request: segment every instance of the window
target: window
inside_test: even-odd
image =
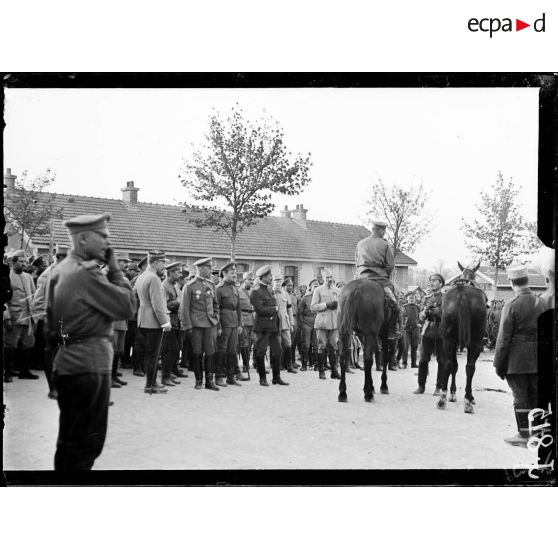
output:
[[[289,265],[284,267],[284,279],[288,279],[289,278],[292,280],[294,287],[298,287],[298,267]]]

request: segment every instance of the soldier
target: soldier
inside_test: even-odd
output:
[[[508,444],[525,448],[529,437],[529,412],[538,405],[537,366],[537,319],[546,309],[545,303],[532,293],[528,286],[528,273],[526,265],[516,264],[506,268],[515,297],[507,301],[503,308],[495,351],[493,364],[499,377],[506,380],[513,394],[515,415],[518,431],[517,435],[504,439]]]
[[[145,354],[145,340],[143,334],[137,325],[137,310],[133,318],[128,322],[135,322],[132,326],[135,330],[134,341],[132,345],[133,349],[132,359],[133,375],[141,377],[145,376],[144,366]],[[135,289],[135,285],[140,276],[144,273],[147,266],[147,255],[138,262],[139,273],[131,282],[132,289],[133,289],[136,296],[137,307],[139,310],[139,300]]]
[[[157,366],[162,340],[163,333],[171,330],[171,324],[168,312],[163,296],[162,287],[160,277],[164,272],[166,260],[164,251],[152,250],[148,256],[148,268],[139,276],[134,288],[137,293],[139,301],[138,320],[138,328],[144,340],[144,369],[146,380],[144,393],[155,394],[166,393],[168,389],[157,383]]]
[[[243,363],[243,372],[249,375],[249,362],[252,345],[252,336],[254,324],[254,309],[250,300],[250,293],[253,287],[254,275],[252,272],[245,272],[243,276],[243,283],[239,290],[240,301],[242,320],[242,330],[239,337],[240,351]],[[250,376],[246,377],[239,376],[241,380],[248,380]]]
[[[107,223],[111,214],[83,215],[63,223],[68,229],[72,244],[72,249],[66,258],[55,267],[49,286],[47,301],[47,326],[49,334],[45,341],[61,342],[53,363],[60,412],[59,429],[54,465],[57,471],[90,470],[103,448],[107,428],[110,391],[110,376],[113,353],[112,337],[113,321],[130,318],[135,310],[135,301],[129,283],[125,281],[110,245]],[[107,263],[107,274],[102,273],[98,264],[99,260]]]
[[[271,266],[265,265],[256,271],[258,283],[249,296],[256,313],[254,329],[256,336],[256,364],[261,386],[269,386],[265,376],[265,357],[269,343],[271,349],[272,383],[279,385],[290,385],[281,379],[280,374],[281,345],[280,321],[277,302],[269,287],[272,281]]]
[[[46,269],[48,265],[44,256],[39,256],[33,261],[32,266],[32,275],[33,281],[36,285],[38,279],[41,275]]]
[[[399,319],[399,309],[395,295],[395,288],[389,278],[394,268],[394,252],[384,237],[388,223],[376,220],[373,221],[372,234],[366,238],[358,242],[356,249],[355,260],[358,278],[374,279],[383,287],[385,294],[392,311],[392,315],[387,327],[388,333],[389,351],[394,355],[397,349],[397,326]]]
[[[438,396],[442,387],[443,367],[442,342],[442,335],[440,326],[441,318],[443,296],[441,290],[445,283],[444,277],[437,273],[433,273],[429,279],[431,294],[425,298],[425,306],[419,315],[419,319],[424,320],[424,324],[422,333],[421,352],[418,369],[418,388],[413,392],[416,394],[423,394],[425,390],[426,379],[428,375],[428,364],[433,353],[437,358],[438,369],[436,387],[433,395]]]
[[[119,360],[124,352],[124,345],[126,333],[128,329],[128,322],[125,320],[119,320],[114,322],[113,327],[113,345],[114,353],[112,365],[112,377],[111,388],[120,388],[125,385],[128,385],[126,381],[120,379],[118,369]],[[116,259],[125,281],[129,281],[125,274],[126,269],[131,260],[127,253],[116,253]]]
[[[30,274],[24,272],[27,261],[23,250],[17,250],[11,254],[9,259],[11,266],[9,278],[13,296],[7,303],[3,317],[4,335],[4,382],[11,382],[14,374],[14,364],[17,357],[19,364],[19,379],[38,379],[38,375],[31,373],[30,368],[31,351],[34,345],[35,339],[32,317],[32,302],[36,287]]]
[[[302,298],[298,307],[298,322],[301,328],[301,354],[302,364],[301,371],[307,371],[307,367],[312,349],[317,347],[316,331],[314,328],[316,317],[316,312],[312,311],[311,307],[313,288],[319,285],[318,280],[312,280],[309,285],[307,293]]]
[[[180,303],[178,282],[182,274],[180,262],[173,262],[165,266],[167,276],[163,283],[163,293],[171,324],[171,329],[163,334],[161,349],[162,384],[169,387],[173,387],[181,382],[175,378],[179,376],[188,377],[178,371],[177,365],[180,354],[181,340],[181,334],[179,314]]]
[[[324,269],[323,273],[324,277],[324,284],[318,287],[313,291],[311,305],[311,310],[316,313],[315,329],[317,330],[318,354],[318,367],[320,379],[326,379],[325,371],[326,349],[329,357],[331,372],[330,377],[333,379],[340,379],[337,369],[337,354],[338,338],[337,315],[338,300],[340,291],[335,285],[332,271],[328,269]]]
[[[220,391],[213,381],[214,373],[215,333],[219,320],[219,310],[215,294],[215,285],[211,279],[211,257],[198,259],[194,264],[196,268],[196,276],[187,282],[183,289],[180,310],[180,318],[187,334],[191,334],[193,368],[196,380],[195,389],[201,389],[203,381],[202,362],[203,355],[205,354],[204,366],[205,374],[205,389]]]
[[[293,287],[294,287],[292,279],[288,278],[283,281],[282,286],[285,292],[289,295],[291,302],[292,325],[291,336],[291,344],[290,359],[292,368],[295,372],[299,367],[296,361],[296,350],[298,335],[298,328],[297,319],[299,298],[293,291]]]
[[[128,320],[128,328],[125,335],[124,352],[121,358],[121,368],[133,368],[132,359],[132,352],[135,340],[137,325],[137,314],[132,319]],[[139,274],[139,268],[136,263],[132,263],[127,266],[125,277],[130,281],[132,287],[134,286]]]
[[[67,255],[69,247],[67,245],[57,244],[55,250],[55,260],[41,275],[37,281],[37,289],[33,297],[32,312],[33,319],[37,325],[37,331],[43,330],[43,340],[47,337],[46,318],[46,310],[47,294],[49,289],[49,285],[55,268]],[[43,355],[45,374],[49,388],[48,397],[51,399],[57,399],[57,392],[54,384],[54,380],[52,368],[52,361],[54,354],[49,343],[44,343],[44,355]]]
[[[420,333],[419,316],[420,308],[415,301],[415,297],[413,293],[409,293],[407,296],[407,303],[403,306],[404,326],[402,333],[402,335],[406,336],[406,345],[402,360],[404,368],[407,368],[409,347],[410,347],[411,359],[411,368],[418,368],[417,361],[417,351],[419,343]]]
[[[291,349],[291,334],[293,327],[292,305],[290,296],[282,288],[283,278],[281,275],[273,277],[272,288],[277,304],[280,321],[280,326],[283,368],[292,373],[296,373],[292,366]]]
[[[220,269],[221,282],[216,288],[216,297],[220,322],[218,328],[216,363],[216,385],[224,387],[228,384],[240,386],[235,377],[235,362],[237,358],[236,351],[238,343],[238,336],[242,329],[242,316],[239,289],[235,285],[237,276],[234,262],[229,262]]]

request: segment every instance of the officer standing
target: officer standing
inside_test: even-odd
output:
[[[292,326],[291,335],[291,365],[294,370],[298,369],[299,367],[296,361],[296,349],[298,342],[298,326],[297,319],[299,298],[293,291],[293,282],[291,278],[288,278],[283,281],[282,287],[289,296],[291,301]]]
[[[293,328],[293,320],[291,299],[287,292],[282,289],[283,281],[283,276],[274,276],[272,282],[272,288],[277,302],[278,312],[280,320],[280,325],[279,325],[281,336],[282,356],[283,368],[292,373],[296,373],[292,366],[291,357],[291,335]]]
[[[203,383],[202,358],[205,353],[204,369],[205,373],[205,388],[210,390],[219,391],[213,380],[214,376],[215,331],[219,322],[219,310],[215,294],[215,285],[211,279],[212,275],[211,268],[211,257],[198,259],[194,264],[196,268],[196,276],[186,283],[183,289],[180,310],[181,321],[187,334],[191,332],[192,355],[193,367],[196,380],[195,389],[201,389]]]
[[[260,380],[260,386],[270,386],[266,380],[265,360],[268,344],[271,349],[272,383],[279,385],[290,385],[281,379],[280,374],[281,348],[281,340],[280,323],[277,302],[270,288],[272,281],[271,266],[266,265],[255,271],[258,282],[256,286],[251,292],[250,299],[255,311],[255,320],[254,331],[256,335],[256,365]]]
[[[417,351],[419,343],[420,333],[419,316],[420,308],[415,302],[415,297],[413,293],[409,293],[407,296],[407,303],[403,306],[404,324],[404,330],[402,331],[402,335],[406,335],[407,342],[403,356],[403,365],[405,369],[407,366],[408,351],[410,346],[411,360],[411,368],[417,368]]]
[[[49,287],[47,302],[47,325],[50,338],[62,341],[53,362],[58,394],[58,404],[60,411],[59,430],[54,465],[57,471],[90,470],[102,450],[106,436],[110,390],[110,376],[113,353],[112,339],[113,321],[131,318],[135,308],[135,300],[129,284],[124,278],[111,248],[107,223],[111,217],[109,213],[100,215],[83,215],[65,222],[71,238],[72,248],[67,257],[55,268]],[[101,273],[98,261],[106,262],[108,274]]]
[[[159,250],[151,250],[148,256],[148,268],[139,276],[134,288],[137,293],[139,301],[138,320],[138,328],[144,340],[144,369],[146,380],[144,392],[151,394],[167,393],[167,388],[157,383],[157,367],[163,333],[171,330],[171,324],[167,308],[164,300],[160,277],[164,272],[166,260],[164,252]]]
[[[435,391],[433,395],[438,396],[442,387],[443,369],[442,336],[440,325],[441,321],[443,295],[441,289],[445,284],[444,278],[439,273],[433,273],[429,279],[431,295],[425,298],[425,308],[419,313],[419,318],[425,321],[422,334],[421,353],[418,369],[418,386],[414,393],[417,394],[423,394],[425,390],[426,379],[428,375],[428,364],[433,354],[436,356],[438,367],[436,386]]]
[[[545,303],[528,288],[528,271],[526,266],[516,263],[506,269],[515,297],[506,302],[502,311],[493,364],[499,377],[506,380],[513,394],[515,415],[518,431],[516,435],[505,439],[505,443],[525,448],[529,437],[529,412],[537,406],[538,389],[537,382],[537,319],[546,309]]]
[[[242,330],[239,337],[240,351],[243,363],[243,372],[249,375],[249,362],[252,345],[252,335],[254,324],[254,309],[250,300],[250,295],[253,285],[255,275],[251,272],[245,272],[243,278],[243,283],[239,290],[240,303],[242,319]],[[241,374],[239,380],[248,380],[249,376],[244,378]]]
[[[318,352],[318,367],[320,379],[326,379],[325,372],[326,350],[329,357],[331,372],[330,377],[333,379],[340,379],[337,369],[337,355],[338,337],[337,314],[338,300],[340,291],[335,285],[332,271],[328,269],[324,269],[324,284],[316,288],[313,292],[311,304],[311,310],[316,313],[315,329],[317,330]]]
[[[311,307],[312,301],[313,287],[319,285],[318,280],[312,280],[309,285],[308,290],[301,300],[298,307],[298,322],[301,329],[301,356],[302,364],[301,371],[307,371],[307,367],[309,362],[311,363],[311,351],[317,347],[316,331],[314,327],[316,318],[316,312],[312,311]]]
[[[237,357],[238,336],[242,329],[242,316],[239,289],[235,285],[237,276],[234,262],[229,262],[220,269],[221,281],[215,290],[220,322],[218,328],[216,363],[216,385],[224,387],[228,384],[240,386],[235,377],[235,364]]]
[[[180,262],[173,262],[165,266],[167,276],[163,283],[163,293],[171,324],[171,329],[163,333],[161,352],[162,384],[169,387],[173,387],[181,382],[173,375],[177,368],[177,364],[180,354],[181,340],[181,336],[179,314],[180,301],[178,287],[178,281],[182,274]]]

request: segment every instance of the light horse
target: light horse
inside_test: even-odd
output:
[[[343,286],[339,298],[338,320],[341,379],[339,385],[339,391],[338,402],[347,402],[346,383],[351,344],[351,336],[355,331],[363,341],[364,379],[364,398],[366,402],[372,402],[374,395],[374,389],[371,372],[373,363],[373,356],[381,339],[383,354],[387,356],[383,359],[380,391],[385,394],[389,393],[387,382],[387,368],[389,360],[388,348],[389,344],[387,338],[388,332],[387,325],[391,317],[392,310],[385,301],[385,295],[383,287],[375,281],[370,279],[356,279]]]
[[[472,392],[472,379],[474,375],[476,362],[482,350],[487,318],[486,299],[484,292],[475,286],[475,272],[479,269],[480,263],[473,269],[464,268],[458,261],[458,265],[463,275],[456,280],[444,296],[442,307],[441,329],[443,340],[442,354],[444,363],[443,372],[442,390],[436,406],[440,409],[446,409],[448,379],[451,373],[452,378],[449,401],[456,402],[456,386],[455,381],[458,365],[456,353],[458,348],[467,347],[466,382],[464,401],[464,413],[473,413],[474,398]]]

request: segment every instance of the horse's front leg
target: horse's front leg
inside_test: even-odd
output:
[[[339,385],[339,389],[338,402],[347,402],[346,383],[346,373],[348,364],[350,345],[350,337],[345,335],[341,335],[339,339],[340,347],[340,363],[341,377]]]
[[[475,403],[472,391],[472,381],[475,371],[475,364],[477,359],[480,354],[480,346],[474,346],[472,347],[468,347],[467,352],[466,379],[465,397],[464,401],[465,403],[464,412],[470,414],[474,413],[473,403]]]
[[[382,394],[389,394],[389,391],[387,383],[387,372],[388,366],[391,361],[393,354],[393,344],[388,341],[387,337],[382,337],[381,341],[382,345],[382,354],[386,356],[383,359],[382,365],[381,384],[380,390]]]
[[[364,387],[364,398],[366,402],[372,402],[374,390],[371,371],[373,363],[373,357],[375,350],[375,340],[370,336],[366,336],[364,343],[364,376],[365,380]]]

